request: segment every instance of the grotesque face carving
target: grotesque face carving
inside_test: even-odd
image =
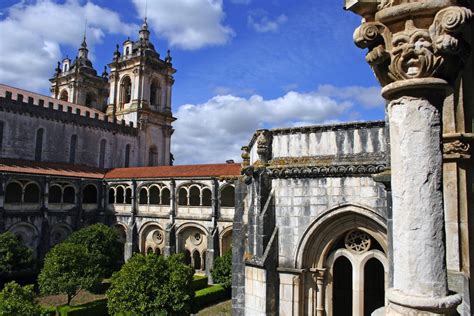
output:
[[[394,35],[392,39],[392,63],[390,66],[390,74],[394,80],[417,78],[427,77],[432,75],[438,68],[441,61],[439,57],[434,54],[433,49],[432,40],[428,31],[429,30],[415,28],[412,23],[407,23],[405,30]]]

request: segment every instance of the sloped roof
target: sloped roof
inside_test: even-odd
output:
[[[97,179],[126,179],[149,178],[189,178],[212,177],[234,177],[240,175],[240,164],[233,163],[217,164],[186,165],[168,166],[144,167],[116,168],[108,170],[86,166],[65,163],[49,162],[38,162],[27,160],[0,158],[0,172],[39,175],[43,175]]]
[[[234,163],[226,163],[224,164],[211,164],[189,165],[164,166],[148,167],[117,168],[109,170],[105,175],[105,179],[124,179],[147,178],[164,178],[171,177],[175,178],[212,177],[225,177],[240,176],[240,164]]]
[[[80,165],[76,165],[64,163],[48,162],[38,162],[26,160],[0,158],[0,172],[5,172],[40,175],[46,175],[66,177],[75,177],[84,178],[103,179],[106,170],[97,168]]]

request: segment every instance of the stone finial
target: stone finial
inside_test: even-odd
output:
[[[165,59],[165,62],[169,64],[171,64],[172,60],[171,53],[170,49],[167,50],[167,55]]]
[[[257,132],[259,133],[259,135],[256,142],[257,144],[257,153],[259,157],[260,162],[266,165],[271,158],[271,148],[272,136],[270,131],[268,130],[261,130]]]
[[[250,153],[249,148],[248,146],[244,146],[241,148],[242,152],[241,156],[242,160],[242,166],[243,168],[249,166],[250,164]]]
[[[468,46],[463,39],[461,34],[464,28],[472,19],[473,14],[470,9],[460,6],[448,6],[445,1],[433,1],[429,3],[421,1],[386,0],[379,3],[376,11],[365,10],[361,8],[366,1],[349,1],[358,5],[353,4],[347,8],[364,16],[365,21],[354,31],[354,41],[358,47],[369,49],[365,59],[370,65],[382,86],[398,81],[410,79],[437,78],[452,82],[457,75],[469,51]]]

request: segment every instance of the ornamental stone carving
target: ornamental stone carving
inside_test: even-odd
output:
[[[425,1],[381,1],[378,7],[380,11],[369,14],[361,9],[362,5],[349,7],[358,13],[363,14],[366,20],[354,33],[354,41],[359,48],[369,48],[365,59],[371,66],[377,78],[383,86],[395,81],[433,77],[446,80],[449,82],[454,80],[469,51],[468,45],[462,38],[461,33],[466,25],[471,21],[473,13],[467,8],[459,6],[447,6],[449,1],[433,1],[429,3]]]
[[[457,140],[449,143],[445,143],[443,146],[443,152],[446,154],[468,154],[469,152],[470,146],[468,143],[464,143],[459,140]]]
[[[242,160],[242,167],[248,167],[250,164],[250,155],[249,148],[248,146],[244,146],[241,148],[242,152],[241,156]]]
[[[271,134],[269,130],[260,130],[257,139],[257,153],[260,161],[264,164],[268,163],[268,162],[271,158],[271,140],[272,142]]]

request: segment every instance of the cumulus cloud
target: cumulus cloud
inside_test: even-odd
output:
[[[159,36],[163,36],[169,41],[170,45],[184,49],[197,49],[211,45],[219,45],[227,43],[235,34],[231,27],[222,24],[225,17],[222,0],[155,0],[148,2],[147,16],[153,30]],[[141,16],[145,10],[145,0],[132,0]]]
[[[68,0],[61,5],[50,0],[41,0],[34,2],[21,2],[7,9],[3,20],[0,20],[1,39],[0,52],[0,78],[1,82],[28,89],[44,92],[49,86],[48,78],[53,74],[57,61],[64,57],[61,52],[61,47],[65,45],[78,48],[82,40],[86,19],[88,23],[87,35],[89,48],[93,54],[94,44],[102,42],[106,33],[120,33],[128,35],[138,28],[133,25],[124,23],[116,12],[99,6],[90,1],[83,4],[76,0]]]
[[[355,100],[359,104],[368,109],[372,108],[383,107],[385,102],[381,96],[381,87],[362,87],[358,86],[338,87],[331,85],[320,85],[318,88],[318,93],[322,95],[340,100]]]
[[[291,91],[281,97],[267,100],[257,94],[248,98],[244,98],[231,95],[224,95],[216,96],[201,104],[187,104],[180,107],[175,115],[178,119],[174,125],[175,131],[172,148],[177,163],[181,164],[209,162],[223,162],[228,159],[240,160],[240,147],[247,144],[255,130],[259,128],[266,128],[316,124],[339,119],[348,111],[352,104],[348,102],[339,102],[316,92],[302,93]]]
[[[288,19],[286,15],[283,14],[279,16],[272,19],[268,15],[265,11],[258,11],[254,12],[251,12],[248,17],[248,25],[252,28],[257,32],[261,33],[272,32],[277,32],[282,24],[286,23]]]

